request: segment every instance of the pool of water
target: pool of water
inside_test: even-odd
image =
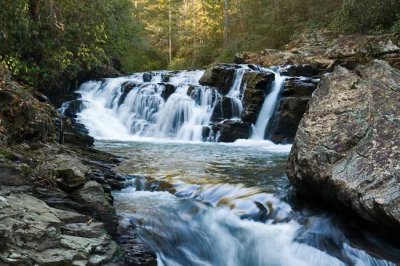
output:
[[[377,237],[373,233],[349,226],[349,222],[329,212],[304,208],[295,208],[290,196],[291,187],[285,174],[287,156],[290,150],[289,145],[275,145],[267,141],[243,141],[232,144],[157,141],[149,139],[129,142],[101,141],[96,142],[96,147],[126,158],[116,171],[132,176],[132,186],[114,193],[116,209],[126,221],[137,226],[140,236],[157,254],[159,265],[334,265],[397,265],[400,261],[400,249]]]

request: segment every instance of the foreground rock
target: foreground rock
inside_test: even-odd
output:
[[[113,262],[116,263],[120,260],[118,252],[118,246],[107,234],[102,223],[92,223],[89,217],[85,217],[77,213],[54,209],[50,207],[42,201],[34,197],[23,194],[17,194],[2,190],[0,193],[0,213],[1,217],[0,230],[0,265],[102,265]]]
[[[301,121],[289,159],[288,166],[288,176],[293,185],[304,195],[323,198],[331,205],[348,207],[367,220],[373,222],[392,226],[391,230],[400,230],[400,96],[400,71],[391,68],[388,63],[381,61],[375,61],[365,66],[360,66],[353,72],[338,66],[333,73],[322,82],[320,88],[316,90],[310,102],[309,109]]]

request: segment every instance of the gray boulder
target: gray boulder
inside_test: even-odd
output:
[[[351,209],[360,216],[369,221],[388,225],[400,231],[400,71],[390,67],[388,63],[381,61],[374,61],[368,65],[359,67],[353,72],[338,66],[333,73],[324,79],[319,89],[315,91],[309,104],[309,108],[301,122],[289,157],[288,168],[288,176],[291,182],[303,195],[323,198],[327,202],[335,206],[344,206]]]
[[[49,162],[48,167],[53,169],[58,183],[62,189],[67,190],[72,190],[77,188],[85,184],[86,180],[85,175],[89,172],[89,168],[83,164],[80,160],[71,156],[64,154],[58,154],[54,159]]]

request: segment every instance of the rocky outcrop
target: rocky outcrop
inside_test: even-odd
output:
[[[400,125],[400,72],[390,67],[388,63],[381,61],[375,61],[365,66],[358,66],[354,72],[338,66],[333,73],[323,80],[321,86],[315,92],[310,102],[308,111],[301,121],[289,158],[288,167],[288,176],[291,182],[302,195],[322,198],[331,205],[348,207],[366,220],[381,224],[389,225],[392,230],[400,230]]]
[[[239,67],[239,66],[231,64],[219,64],[212,67],[208,68],[204,74],[199,81],[201,85],[208,86],[216,87],[222,95],[226,95],[229,91],[234,81],[235,77],[235,69]]]
[[[278,108],[274,116],[269,129],[268,139],[276,143],[292,143],[294,139],[300,121],[307,109],[308,103],[319,82],[319,79],[290,77],[285,82]]]
[[[394,67],[400,68],[400,36],[396,34],[358,35],[342,35],[338,36],[328,31],[321,30],[306,32],[287,45],[285,51],[269,49],[264,50],[259,53],[253,53],[245,52],[236,55],[234,62],[244,64],[256,64],[265,66],[278,65],[287,65],[306,64],[311,66],[315,71],[319,72],[332,71],[334,67],[340,65],[353,70],[358,64],[369,62],[374,59],[382,59],[389,63]]]
[[[251,124],[256,124],[257,119],[264,103],[266,97],[271,91],[275,78],[275,74],[271,72],[263,72],[256,66],[249,65],[246,67],[221,64],[222,65],[216,65],[206,71],[205,77],[201,78],[208,81],[209,86],[220,86],[218,90],[221,92],[221,84],[227,85],[223,82],[228,78],[219,75],[230,75],[228,71],[237,70],[233,75],[234,78],[238,74],[237,69],[241,68],[244,71],[240,86],[239,98],[241,101],[243,109],[240,108],[233,98],[227,96],[217,97],[211,117],[213,124],[211,131],[206,127],[203,131],[203,138],[207,140],[207,132],[217,132],[223,129],[223,133],[219,140],[224,142],[244,138],[248,138],[251,134]],[[309,100],[318,83],[321,76],[321,72],[309,65],[292,65],[280,69],[282,75],[288,76],[283,89],[280,95],[276,113],[271,119],[267,130],[269,139],[276,143],[292,143],[300,120],[305,111]],[[242,123],[238,124],[236,120],[233,120],[228,123],[224,120],[235,119],[240,118]],[[191,91],[192,98],[195,91],[194,87]],[[233,131],[228,134],[229,129]],[[214,75],[212,79],[210,77]]]
[[[243,107],[243,111],[241,115],[242,121],[250,123],[255,124],[260,111],[264,102],[266,95],[268,95],[272,87],[272,84],[276,76],[272,73],[267,73],[255,72],[251,71],[244,74],[242,83],[243,89],[243,101],[242,99]]]
[[[1,218],[0,229],[0,264],[5,265],[103,265],[106,263],[116,263],[113,265],[122,265],[117,244],[107,234],[102,223],[92,222],[89,218],[74,212],[60,210],[52,208],[42,201],[34,197],[24,194],[11,192],[4,189],[0,191],[0,214]]]

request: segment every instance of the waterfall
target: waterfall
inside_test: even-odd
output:
[[[245,65],[234,66],[234,75],[228,91],[224,96],[218,88],[207,86],[202,86],[199,81],[206,71],[201,70],[191,71],[157,71],[145,73],[137,73],[124,77],[106,79],[102,81],[90,81],[81,85],[78,92],[81,96],[79,100],[81,109],[76,115],[78,121],[86,126],[90,135],[97,139],[120,140],[134,140],[140,138],[146,138],[169,139],[185,141],[215,141],[220,134],[218,123],[222,123],[227,120],[240,121],[241,115],[243,111],[244,77],[247,72],[254,71]],[[272,70],[259,68],[258,72],[274,72],[276,77],[274,87],[266,98],[256,124],[251,126],[256,128],[254,136],[261,140],[268,123],[276,106],[277,96],[284,80],[280,75]],[[69,104],[65,103],[60,110],[65,114]],[[220,115],[216,118],[212,115],[216,112],[215,108],[220,108]]]
[[[228,98],[229,96],[232,100],[232,108],[231,112],[233,118],[240,118],[240,115],[243,110],[242,100],[241,93],[241,88],[243,77],[246,71],[250,70],[249,69],[248,67],[244,67],[237,70],[236,70],[233,84],[230,89],[230,90],[227,95]]]
[[[273,87],[271,92],[267,96],[265,99],[259,115],[257,119],[256,123],[253,129],[252,139],[264,139],[267,127],[269,122],[275,111],[278,100],[279,94],[285,81],[285,77],[281,76],[279,72],[275,72],[275,79],[273,83]]]

